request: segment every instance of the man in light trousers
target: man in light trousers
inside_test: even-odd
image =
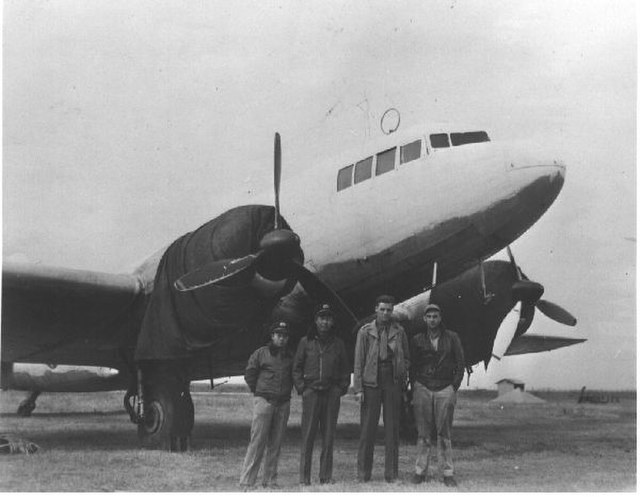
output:
[[[425,308],[424,318],[427,332],[418,333],[411,340],[411,378],[413,390],[413,401],[418,438],[415,472],[411,482],[418,484],[428,479],[427,475],[432,441],[432,436],[436,436],[438,459],[443,475],[444,485],[451,487],[457,486],[454,476],[451,439],[451,432],[457,391],[463,379],[465,363],[462,346],[458,336],[455,332],[445,329],[442,324],[440,306],[431,303]]]
[[[255,351],[249,359],[245,374],[245,380],[254,396],[253,401],[253,416],[250,441],[244,461],[240,482],[241,488],[246,492],[254,487],[265,450],[266,456],[264,471],[263,487],[277,490],[277,471],[281,445],[286,429],[290,411],[290,398],[293,385],[292,374],[293,356],[287,349],[289,329],[285,322],[276,322],[270,327],[271,343]]]

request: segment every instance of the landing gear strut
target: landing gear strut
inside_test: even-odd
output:
[[[22,417],[29,417],[32,413],[36,407],[36,401],[37,397],[41,394],[41,391],[35,390],[30,393],[29,396],[20,403],[17,410],[17,414]]]

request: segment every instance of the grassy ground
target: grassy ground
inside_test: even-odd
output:
[[[35,455],[0,456],[0,491],[237,491],[237,483],[249,436],[251,413],[250,394],[231,392],[228,385],[223,391],[195,393],[196,416],[192,450],[184,454],[139,450],[136,430],[121,407],[123,393],[42,395],[32,418],[15,417],[15,410],[24,393],[0,392],[0,432],[10,432],[36,442],[43,449]],[[454,458],[459,491],[636,491],[636,393],[621,393],[618,404],[576,404],[578,393],[536,393],[548,401],[542,405],[498,405],[489,403],[496,393],[485,391],[460,391],[454,425]],[[400,449],[400,483],[388,486],[383,480],[382,428],[376,446],[373,481],[364,485],[356,483],[355,460],[359,434],[358,407],[350,396],[345,396],[341,407],[334,458],[334,485],[324,486],[317,485],[318,449],[314,453],[313,484],[303,491],[445,491],[434,465],[430,470],[431,482],[417,486],[410,484],[415,446],[404,442]],[[279,482],[285,491],[298,491],[298,469],[300,430],[300,399],[294,397],[288,431],[281,457]]]

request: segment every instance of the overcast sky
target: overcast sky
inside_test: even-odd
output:
[[[588,338],[587,343],[550,353],[514,357],[475,371],[471,386],[490,386],[501,377],[519,377],[530,387],[629,389],[636,386],[635,267],[636,205],[636,117],[637,47],[635,2],[629,1],[418,1],[414,2],[160,1],[4,1],[3,107],[3,254],[59,266],[114,272],[126,271],[180,235],[229,207],[220,197],[239,187],[270,187],[273,134],[277,129],[283,136],[285,177],[313,165],[313,160],[378,135],[378,119],[389,106],[400,110],[403,128],[429,121],[447,121],[486,128],[495,140],[533,139],[567,162],[567,179],[559,198],[543,218],[512,247],[526,274],[545,285],[545,298],[558,302],[579,318],[577,328],[564,327],[537,315],[530,332]]]

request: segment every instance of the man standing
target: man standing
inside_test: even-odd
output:
[[[437,435],[438,462],[443,471],[445,485],[451,487],[458,486],[453,476],[454,471],[452,456],[451,433],[457,391],[463,379],[465,362],[461,343],[457,334],[443,327],[440,307],[435,304],[430,304],[425,308],[424,319],[428,330],[414,336],[411,340],[413,401],[418,437],[415,470],[412,482],[418,484],[425,480],[430,456],[432,434]]]
[[[246,491],[255,485],[263,455],[266,447],[263,487],[278,488],[277,480],[277,470],[282,440],[286,429],[290,410],[290,399],[292,387],[292,370],[293,358],[287,349],[289,329],[285,322],[276,322],[270,328],[271,340],[269,344],[258,349],[251,355],[245,373],[245,380],[254,396],[253,403],[253,416],[250,441],[245,458],[239,484]]]
[[[358,332],[355,350],[354,369],[354,391],[357,399],[361,404],[361,432],[357,462],[359,482],[368,482],[371,478],[375,437],[379,419],[381,403],[383,406],[383,417],[385,436],[385,481],[396,482],[398,475],[399,424],[402,387],[408,375],[409,363],[409,354],[407,338],[403,328],[391,318],[395,302],[392,296],[384,295],[376,299],[375,320],[362,326]]]
[[[302,338],[298,346],[293,365],[293,378],[297,392],[302,395],[302,431],[300,465],[300,484],[310,485],[311,466],[314,440],[319,426],[322,440],[319,479],[321,484],[330,483],[332,479],[333,453],[333,443],[340,405],[340,397],[346,393],[350,383],[350,371],[345,347],[342,339],[336,336],[334,329],[335,320],[333,311],[327,303],[315,309],[314,323],[306,337]]]

